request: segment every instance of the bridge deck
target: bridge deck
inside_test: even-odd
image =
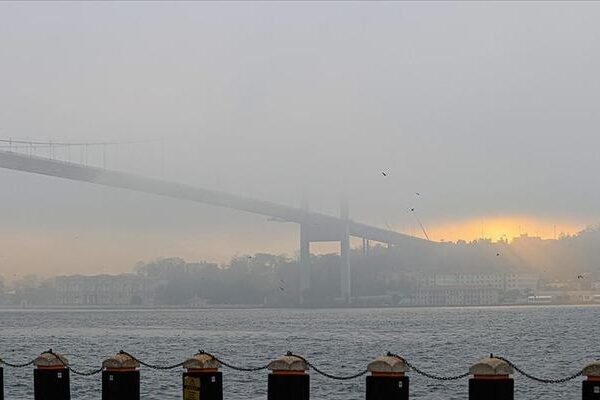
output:
[[[347,222],[350,235],[376,241],[398,245],[413,241],[424,242],[422,239],[352,221],[345,221],[339,218],[319,213],[312,212],[297,208],[231,194],[158,179],[93,167],[35,156],[31,156],[14,152],[0,151],[0,168],[39,174],[112,187],[137,191],[239,210],[275,218],[286,221],[310,225],[336,231],[342,232]]]

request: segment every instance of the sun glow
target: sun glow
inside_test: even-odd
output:
[[[495,241],[506,240],[510,241],[514,238],[524,234],[531,236],[538,236],[544,239],[558,238],[562,234],[572,234],[581,231],[585,226],[585,224],[573,221],[557,220],[549,220],[532,217],[522,216],[506,216],[504,217],[484,217],[458,221],[447,221],[429,226],[428,233],[432,240],[441,241],[451,241],[464,240],[469,241],[483,238]]]

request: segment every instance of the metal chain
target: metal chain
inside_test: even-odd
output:
[[[343,381],[346,380],[350,380],[355,379],[364,375],[368,373],[367,369],[361,371],[355,374],[347,376],[338,376],[327,373],[321,370],[316,366],[301,356],[288,352],[287,356],[292,356],[298,358],[307,364],[308,367],[312,369],[319,374],[330,379]]]
[[[570,381],[582,376],[583,370],[577,372],[564,378],[552,379],[547,379],[534,376],[525,371],[511,361],[503,357],[495,356],[491,357],[504,361],[516,371],[527,378],[545,384],[558,384]],[[440,381],[451,381],[463,379],[471,374],[469,372],[454,376],[440,376],[423,371],[409,362],[405,359],[394,353],[388,352],[388,356],[396,357],[402,360],[410,369],[427,378]],[[335,380],[351,380],[362,376],[368,373],[366,369],[352,375],[344,376],[333,375],[324,371],[301,356],[288,352],[287,355],[295,357],[305,362],[307,366],[319,374],[327,378]],[[215,360],[226,367],[237,371],[246,372],[255,372],[267,369],[269,364],[263,365],[256,367],[242,367],[231,364],[211,354],[201,350],[199,354],[207,354]],[[68,370],[77,375],[84,376],[91,376],[103,372],[103,367],[87,372],[82,372],[75,369],[69,365],[60,357],[50,349],[42,354],[50,354],[56,357]],[[184,362],[166,366],[155,365],[147,363],[122,350],[119,352],[128,356],[142,365],[151,369],[158,370],[169,370],[183,366]],[[8,362],[4,359],[0,359],[0,365],[5,365],[11,368],[24,368],[32,365],[35,359],[21,364]]]
[[[537,377],[530,374],[526,372],[509,360],[503,357],[494,356],[494,358],[504,361],[510,365],[513,369],[525,377],[538,382],[548,384],[555,384],[564,383],[575,379],[582,376],[583,370],[571,375],[564,378],[552,379],[546,379]]]
[[[409,368],[413,370],[417,373],[425,377],[433,380],[444,381],[450,381],[459,380],[469,376],[469,372],[462,374],[454,376],[440,376],[436,375],[423,371],[412,364],[402,357],[394,353],[388,352],[388,356],[396,357],[402,360]]]
[[[7,360],[0,359],[0,365],[2,364],[8,366],[6,367],[15,368],[23,368],[32,365],[35,360],[32,360],[28,362],[20,364],[15,364],[5,361]]]
[[[149,364],[141,360],[129,353],[125,351],[121,350],[120,353],[128,356],[142,365],[151,369],[158,370],[169,370],[177,368],[183,366],[184,362],[181,362],[176,364],[165,366],[161,366],[157,365]]]
[[[221,359],[210,353],[208,353],[202,350],[200,350],[199,354],[205,354],[211,357],[216,361],[228,368],[238,371],[243,372],[255,372],[263,370],[265,370],[268,368],[269,364],[264,365],[256,367],[244,367],[236,366],[224,361]]]

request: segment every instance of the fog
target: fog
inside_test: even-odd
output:
[[[549,238],[561,232],[574,233],[600,220],[599,150],[600,56],[596,48],[600,35],[600,3],[537,2],[307,3],[141,3],[24,3],[0,2],[0,138],[61,141],[142,141],[108,148],[106,167],[295,206],[306,196],[312,210],[337,216],[342,192],[349,197],[351,219],[423,237],[415,213],[436,240],[510,237],[524,232]],[[268,221],[264,217],[183,201],[0,169],[0,275],[10,278],[31,274],[128,272],[137,261],[169,256],[223,262],[238,254],[259,252],[295,254],[298,248],[298,226]],[[102,154],[90,152],[91,163],[99,163]]]

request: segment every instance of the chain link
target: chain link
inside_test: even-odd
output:
[[[303,357],[292,353],[288,352],[287,356],[292,356],[298,358],[307,364],[308,367],[312,369],[319,374],[330,379],[343,381],[355,379],[364,375],[368,373],[367,369],[361,371],[355,374],[347,376],[338,376],[327,373],[323,371]]]
[[[0,365],[6,365],[7,367],[14,368],[23,368],[32,365],[35,360],[35,359],[25,363],[19,364],[15,364],[5,361],[7,360],[0,359]]]
[[[583,375],[583,369],[576,373],[563,378],[553,379],[546,379],[537,377],[530,374],[525,371],[519,367],[509,360],[503,357],[494,356],[494,358],[504,361],[507,363],[516,371],[527,378],[541,383],[548,384],[558,384],[567,382],[575,379]]]
[[[181,362],[176,364],[165,366],[161,366],[157,365],[149,364],[141,360],[129,353],[125,351],[121,350],[120,353],[126,355],[130,357],[141,365],[155,370],[169,370],[177,368],[183,366],[184,362]]]
[[[269,364],[261,365],[263,366],[253,367],[242,367],[234,365],[231,364],[225,361],[210,353],[200,350],[199,354],[205,354],[211,357],[216,361],[228,368],[238,371],[243,372],[255,372],[263,370],[265,370],[268,368]]]
[[[388,356],[396,357],[402,360],[406,365],[408,367],[413,370],[417,373],[425,377],[433,380],[444,381],[453,381],[462,379],[469,376],[469,371],[463,374],[452,376],[440,376],[426,372],[418,368],[399,355],[389,352],[388,351]]]

